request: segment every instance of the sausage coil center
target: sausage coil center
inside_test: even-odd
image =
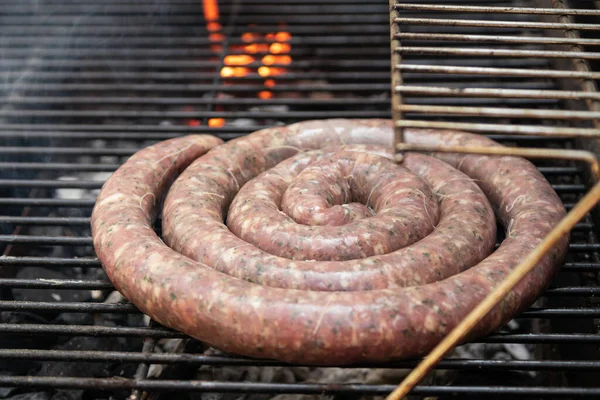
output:
[[[534,165],[522,158],[494,156],[408,153],[400,165],[391,161],[392,122],[385,119],[307,121],[283,127],[268,128],[226,143],[210,135],[193,135],[164,141],[139,151],[114,173],[101,190],[92,215],[92,233],[96,252],[114,286],[143,312],[164,325],[183,332],[221,350],[235,354],[312,365],[344,365],[409,358],[426,354],[476,306],[544,237],[565,214],[563,203]],[[569,243],[566,236],[546,255],[529,275],[475,327],[470,338],[480,337],[497,329],[535,301],[560,267]],[[500,146],[486,137],[457,131],[409,130],[404,133],[407,143]],[[497,221],[504,227],[507,236],[495,251]],[[152,229],[157,217],[162,214],[162,239]]]

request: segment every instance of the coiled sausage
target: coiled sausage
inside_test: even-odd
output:
[[[364,158],[384,165],[385,149],[391,147],[392,129],[391,120],[330,120],[306,122],[264,130],[220,145],[211,137],[191,136],[160,143],[135,154],[105,183],[92,214],[92,230],[96,252],[115,287],[139,308],[159,322],[179,330],[220,349],[237,354],[307,364],[334,365],[412,357],[426,353],[506,276],[543,238],[566,213],[556,193],[532,164],[520,158],[465,155],[407,155],[403,173],[410,178],[408,204],[421,215],[416,229],[407,222],[410,215],[392,215],[392,223],[407,223],[405,247],[381,255],[380,239],[363,238],[367,247],[349,243],[339,259],[329,261],[330,249],[316,249],[311,256],[325,261],[290,260],[301,256],[283,251],[274,256],[261,249],[270,239],[268,221],[262,219],[263,232],[254,244],[238,240],[225,225],[228,212],[239,206],[238,230],[252,233],[268,202],[282,195],[281,181],[293,182],[292,190],[303,185],[286,174],[294,169],[293,163],[343,146],[344,152],[332,156],[356,161]],[[515,289],[474,328],[472,338],[495,330],[533,302],[550,281],[565,253],[569,242],[566,236]],[[489,139],[461,132],[418,130],[406,132],[407,142],[456,145],[498,145]],[[163,210],[163,230],[166,246],[150,227],[166,184],[191,162],[170,188]],[[493,247],[495,227],[493,209],[502,223],[511,228],[501,246],[490,257],[486,254]],[[263,193],[261,210],[256,213],[241,200],[232,201],[240,188],[250,194]],[[358,200],[370,189],[351,188],[352,178],[329,192],[355,191]],[[276,180],[266,176],[269,170],[287,159],[292,159]],[[356,207],[349,224],[368,222],[365,208]],[[401,204],[404,198],[392,185],[376,195],[390,197]],[[316,223],[310,226],[318,237],[318,229],[339,229],[347,225]],[[388,171],[385,166],[369,185],[385,182]],[[366,163],[358,163],[358,171],[349,175],[364,180]],[[420,236],[429,229],[432,233],[415,242],[407,232]],[[431,194],[439,198],[439,209],[432,205]],[[393,241],[387,238],[383,246],[393,248]],[[282,216],[281,228],[291,223]],[[414,196],[415,186],[423,195]],[[330,183],[326,176],[316,177]]]

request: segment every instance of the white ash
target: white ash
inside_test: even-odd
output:
[[[60,188],[55,190],[55,197],[60,199],[75,200],[81,199],[85,198],[86,194],[86,190],[77,188]],[[63,176],[58,178],[59,181],[71,181],[73,182],[78,180],[78,178],[70,176]]]
[[[125,301],[125,298],[117,291],[112,291],[106,298],[104,302],[110,304],[114,304],[121,303]]]
[[[100,189],[65,188],[59,188],[55,190],[54,197],[58,199],[77,200],[86,199],[93,200],[98,196]],[[112,175],[112,172],[81,172],[77,177],[73,176],[61,176],[57,179],[60,181],[66,181],[75,182],[80,180],[104,182]]]
[[[516,360],[521,361],[534,359],[535,345],[528,345],[517,343],[469,343],[458,347],[452,352],[448,358],[471,359],[483,359],[509,361]],[[503,328],[509,332],[515,332],[521,330],[518,321],[512,320]],[[538,376],[536,371],[525,371],[520,373],[534,377]]]
[[[239,118],[234,120],[229,124],[236,127],[245,127],[256,126],[257,124],[256,120],[249,118]]]
[[[184,352],[187,343],[190,339],[160,339],[154,348],[154,353],[163,353],[180,354]],[[150,378],[159,378],[162,374],[169,366],[165,364],[151,364],[149,367],[147,376]]]
[[[289,106],[285,105],[260,105],[253,107],[249,108],[250,113],[251,112],[272,112],[285,113],[289,112]]]

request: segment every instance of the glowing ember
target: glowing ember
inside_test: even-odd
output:
[[[208,126],[214,128],[223,127],[225,124],[225,120],[222,118],[210,118],[208,122]]]
[[[244,51],[251,54],[255,54],[261,52],[267,52],[269,49],[269,45],[265,43],[260,44],[255,43],[244,46]]]
[[[241,38],[244,42],[249,43],[256,41],[261,39],[261,35],[257,33],[253,33],[247,32],[243,34],[242,34]]]
[[[220,23],[216,22],[207,22],[206,26],[208,31],[211,32],[216,32],[220,31],[222,27]]]
[[[289,65],[292,61],[291,57],[287,56],[281,56],[267,55],[262,58],[262,60],[263,64],[267,65],[280,64],[285,65]]]
[[[272,54],[276,54],[289,53],[291,49],[290,45],[286,43],[279,43],[277,42],[270,45],[269,50]]]
[[[216,42],[220,42],[224,40],[224,35],[219,33],[210,33],[209,36],[209,40],[212,41]]]
[[[234,76],[237,77],[242,77],[247,76],[250,71],[248,68],[241,67],[237,67],[235,68],[234,69]]]
[[[249,55],[229,55],[224,58],[224,63],[229,66],[235,66],[246,65],[251,63],[255,61],[254,57],[253,57]]]
[[[258,74],[265,79],[264,88],[272,88],[276,86],[276,81],[270,77],[280,76],[287,73],[287,68],[283,67],[292,64],[292,58],[289,54],[293,48],[289,42],[292,37],[290,33],[285,31],[285,27],[280,24],[280,31],[263,34],[255,32],[245,32],[241,36],[242,45],[230,45],[228,52],[239,53],[243,54],[226,54],[224,58],[224,64],[219,73],[224,78],[242,78],[252,73],[253,69],[248,66],[259,61],[261,65],[257,69]],[[222,33],[222,26],[219,22],[219,13],[217,0],[203,0],[205,17],[210,40],[217,43],[211,45],[211,49],[223,51],[221,43],[226,39]],[[224,118],[212,118],[208,120],[208,125],[213,128],[223,127],[226,123]],[[267,89],[257,92],[257,97],[264,100],[271,99],[275,94]],[[188,125],[195,126],[199,125],[201,121],[189,120]],[[249,23],[248,28],[252,29],[255,25]],[[259,54],[263,57],[252,56]]]
[[[270,76],[270,68],[265,66],[262,66],[258,68],[258,72],[262,77],[266,77]]]
[[[186,125],[193,127],[195,127],[201,125],[201,123],[199,120],[195,119],[190,119],[185,121]],[[186,106],[182,109],[186,112],[193,112],[194,110],[194,108],[193,107],[188,105],[189,106]]]
[[[230,67],[223,67],[220,73],[222,77],[230,77],[234,76],[234,68]]]
[[[275,36],[275,40],[276,40],[279,42],[285,42],[290,40],[291,38],[291,34],[288,32],[278,32]]]
[[[209,33],[209,40],[216,43],[211,44],[211,50],[217,52],[222,50],[222,46],[218,43],[224,40],[224,35],[220,33],[222,26],[218,21],[220,16],[218,7],[217,0],[203,0],[203,9],[205,18],[207,22],[206,27]]]

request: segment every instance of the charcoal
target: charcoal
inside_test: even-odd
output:
[[[95,362],[91,363],[83,362],[45,362],[38,373],[39,376],[58,376],[81,377],[92,377],[96,378],[118,376],[131,376],[135,370],[135,365],[122,365],[109,362]],[[123,338],[101,337],[74,337],[56,348],[59,350],[92,350],[115,351],[125,351],[132,350],[129,341]]]
[[[55,324],[80,325],[94,325],[94,317],[92,314],[84,313],[61,313],[51,322]]]
[[[503,345],[505,349],[514,359],[521,360],[528,360],[532,359],[532,352],[524,344],[514,343],[508,343]]]
[[[57,392],[52,395],[51,400],[81,400],[83,397],[83,391],[81,390],[58,390]]]
[[[31,392],[29,393],[25,393],[16,395],[9,398],[7,399],[10,400],[50,400],[50,395],[46,392]]]
[[[13,289],[13,294],[16,300],[25,301],[50,302],[82,302],[91,300],[91,291],[87,290],[59,290],[61,286],[57,285],[55,289],[39,290],[41,289]],[[58,281],[70,278],[61,270],[44,268],[40,267],[26,267],[18,269],[17,278],[22,279],[40,279]]]
[[[18,388],[12,387],[0,387],[0,399],[4,399],[11,395],[13,393],[18,390]],[[6,371],[0,370],[0,375],[4,376],[11,375],[8,371]]]
[[[389,384],[397,384],[407,375],[408,370],[400,369],[354,368],[320,368],[298,367],[247,367],[227,366],[221,367],[203,366],[198,371],[196,379],[235,382],[281,383],[287,384],[302,383],[341,384],[353,383],[374,385]],[[213,393],[202,393],[200,394],[190,394],[190,400],[317,400],[338,399],[334,396],[285,394],[277,395],[250,394],[246,395]],[[379,397],[367,396],[351,397],[343,396],[339,399],[351,399],[370,400],[379,399]],[[203,354],[210,355],[223,355],[218,350],[210,349]],[[430,383],[432,378],[426,377],[423,383]]]

